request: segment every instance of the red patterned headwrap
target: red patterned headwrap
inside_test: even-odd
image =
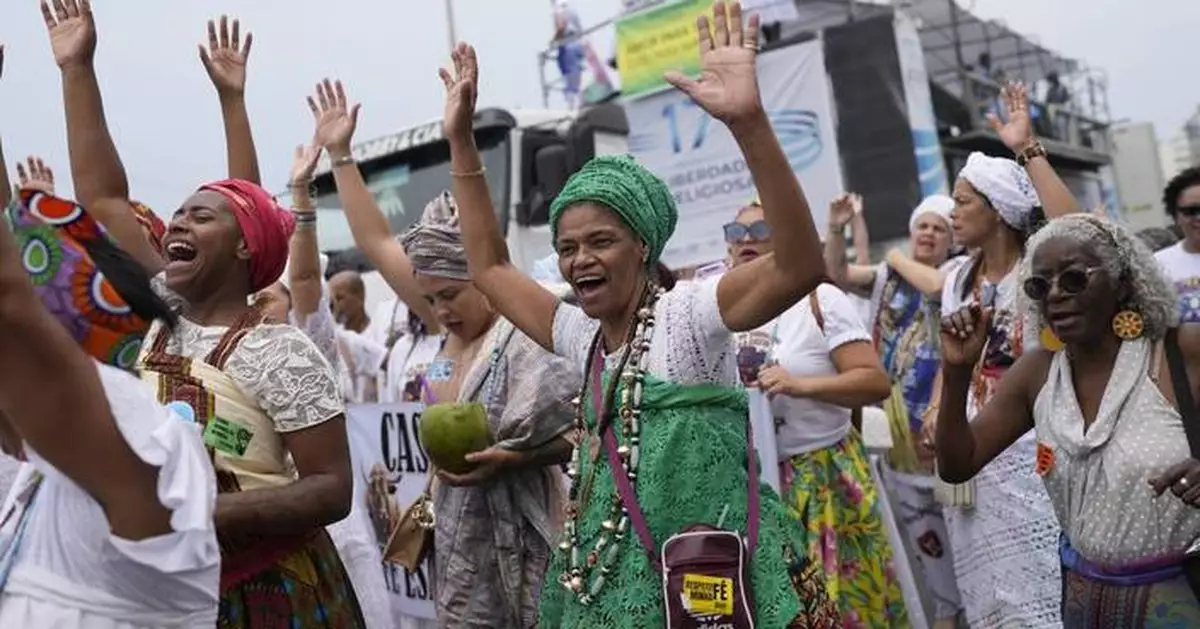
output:
[[[279,279],[285,268],[289,252],[289,240],[295,228],[295,219],[291,212],[281,207],[269,193],[256,184],[241,179],[229,179],[204,185],[199,190],[217,192],[229,200],[251,254],[250,266],[252,290],[256,292],[266,288]]]
[[[149,207],[139,201],[133,200],[131,203],[136,219],[145,232],[154,247],[155,251],[162,252],[163,248],[163,241],[166,231],[166,225]]]

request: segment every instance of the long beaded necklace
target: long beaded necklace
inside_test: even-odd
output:
[[[559,581],[584,606],[590,605],[602,589],[619,555],[619,548],[629,528],[629,518],[616,491],[611,498],[608,516],[602,523],[599,534],[591,550],[585,553],[580,535],[580,525],[594,481],[599,459],[599,447],[591,448],[588,479],[581,485],[579,478],[586,445],[590,440],[598,444],[607,428],[606,413],[598,392],[604,362],[598,335],[589,354],[590,374],[586,374],[580,394],[575,400],[575,429],[579,435],[588,435],[590,439],[581,439],[573,451],[568,473],[572,480],[564,534],[558,550],[569,554],[567,570],[560,574]],[[654,306],[664,291],[656,285],[650,285],[641,307],[637,310],[635,332],[625,351],[620,370],[621,395],[618,416],[621,426],[621,438],[617,453],[630,480],[636,486],[640,449],[640,409],[654,323]],[[587,427],[582,401],[591,383],[596,416],[596,431],[592,434]]]

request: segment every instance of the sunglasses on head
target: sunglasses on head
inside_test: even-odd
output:
[[[728,244],[737,244],[749,238],[754,241],[764,241],[770,238],[771,233],[770,228],[765,220],[761,220],[748,224],[744,224],[736,222],[732,222],[723,226],[725,239]]]
[[[1023,286],[1024,291],[1031,300],[1038,301],[1044,300],[1048,296],[1053,284],[1057,281],[1058,288],[1064,295],[1073,296],[1083,292],[1088,287],[1092,274],[1099,270],[1099,266],[1085,269],[1068,269],[1063,271],[1056,276],[1050,277],[1039,275],[1033,275],[1025,280]]]
[[[1192,217],[1200,216],[1200,205],[1189,205],[1187,206],[1181,206],[1176,208],[1176,214],[1179,215],[1191,218]]]

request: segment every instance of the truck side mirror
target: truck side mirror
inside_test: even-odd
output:
[[[530,192],[528,203],[521,208],[520,225],[543,225],[548,223],[551,203],[565,185],[571,173],[569,152],[564,144],[553,144],[539,148],[534,157],[535,184]]]

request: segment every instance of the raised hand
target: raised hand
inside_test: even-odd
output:
[[[459,137],[473,134],[473,119],[477,100],[479,71],[476,53],[473,47],[465,43],[459,43],[452,53],[453,71],[443,68],[439,68],[439,75],[446,89],[446,100],[444,114],[444,133],[449,137]]]
[[[240,23],[236,18],[232,20],[232,28],[227,16],[222,15],[218,23],[212,20],[208,21],[208,46],[199,45],[200,60],[219,93],[226,94],[239,94],[244,92],[246,80],[246,68],[253,41],[252,33],[247,32],[243,42],[240,31]]]
[[[18,177],[18,189],[23,190],[32,190],[39,191],[52,196],[55,194],[55,181],[52,169],[46,165],[41,158],[31,156],[26,159],[27,166],[19,161],[16,165]]]
[[[755,68],[758,49],[759,17],[754,14],[744,21],[740,2],[717,1],[713,4],[714,28],[710,31],[708,16],[702,16],[696,19],[702,66],[700,77],[694,80],[678,72],[669,72],[664,76],[666,80],[689,96],[708,113],[728,126],[761,113],[762,107]]]
[[[941,328],[941,347],[943,361],[951,365],[966,367],[973,367],[979,360],[988,336],[990,320],[992,313],[991,309],[982,309],[976,304],[970,304],[943,318]]]
[[[1027,89],[1024,84],[1017,82],[1010,82],[1001,89],[1001,100],[1005,103],[1006,117],[1004,121],[991,112],[987,116],[988,122],[1007,147],[1015,153],[1022,151],[1035,139],[1032,122],[1029,110],[1029,101]]]
[[[97,39],[95,25],[89,0],[52,0],[53,6],[46,0],[41,0],[40,4],[42,13],[50,38],[52,50],[56,63],[62,68],[75,64],[89,64],[94,57]]]
[[[290,173],[289,185],[307,187],[312,180],[316,165],[323,149],[315,143],[308,145],[300,145],[296,147]]]
[[[830,226],[835,229],[843,229],[854,217],[857,213],[853,195],[849,193],[843,193],[834,198],[830,204],[829,215]]]
[[[332,82],[329,78],[316,85],[316,95],[308,97],[307,102],[313,114],[315,126],[314,143],[331,153],[348,152],[357,123],[361,104],[348,105],[346,93],[340,81]]]

